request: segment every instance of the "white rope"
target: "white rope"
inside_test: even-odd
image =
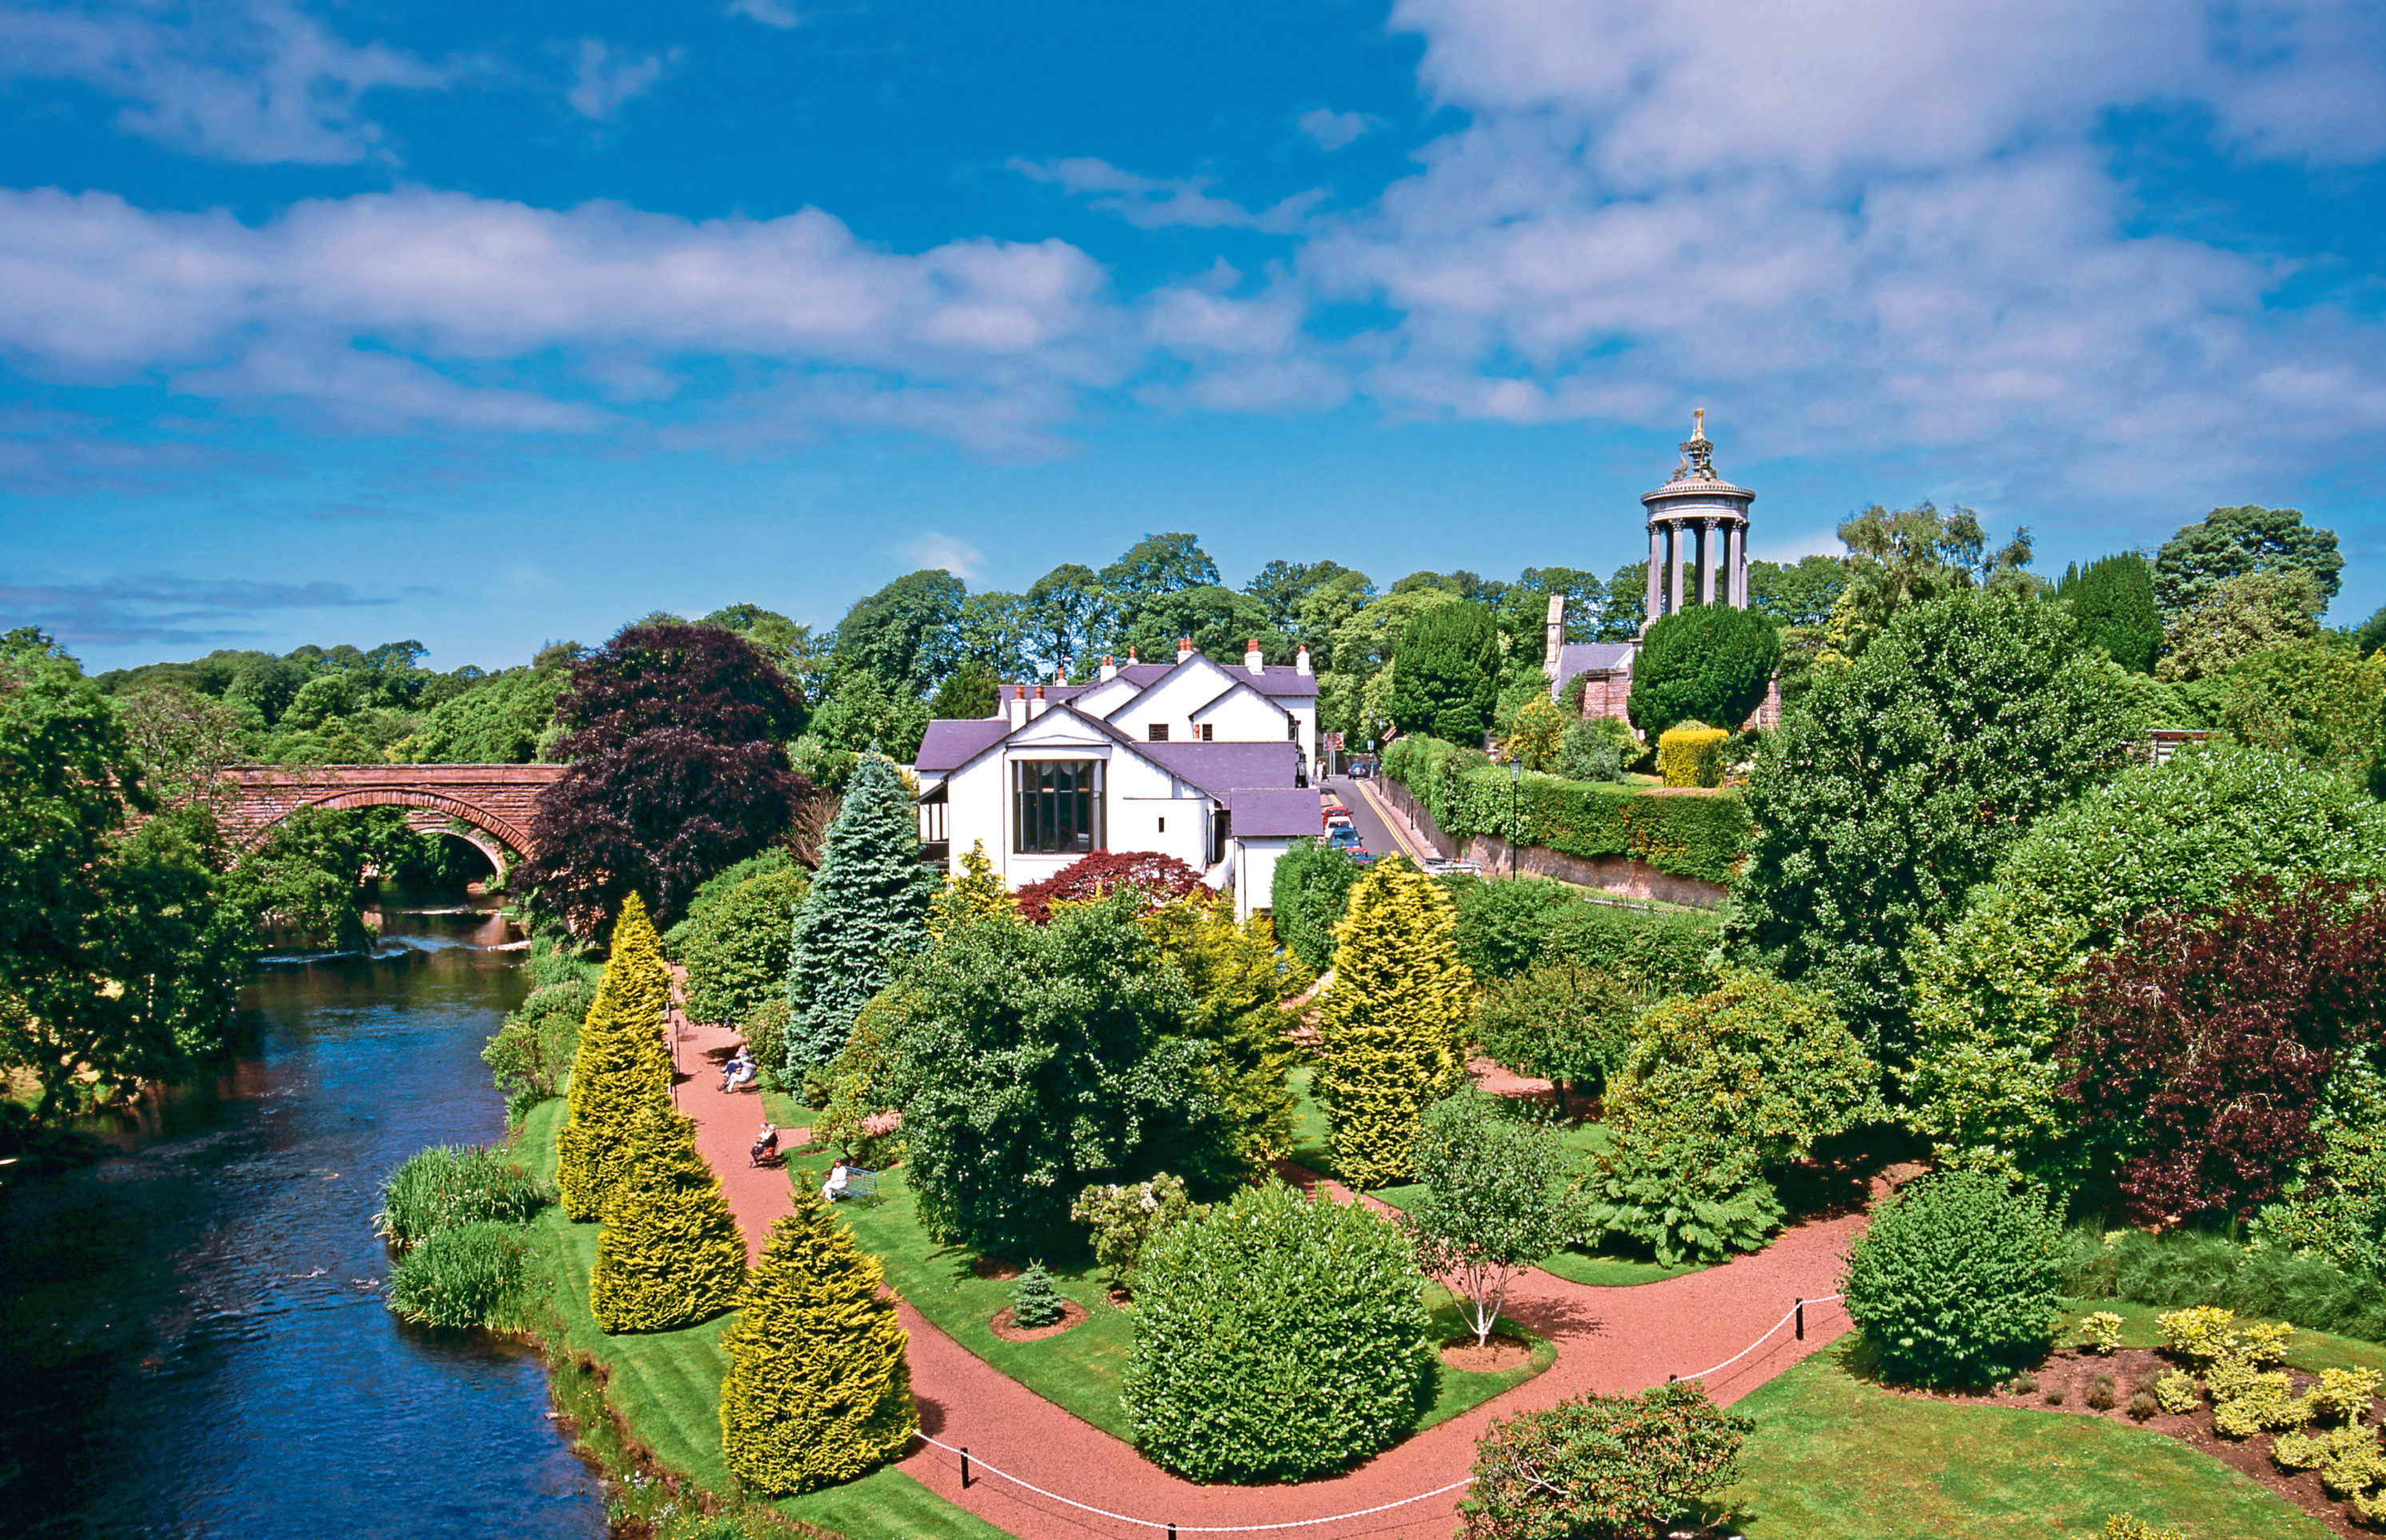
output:
[[[1732,1364],[1762,1346],[1785,1324],[1790,1321],[1803,1307],[1835,1302],[1845,1298],[1843,1294],[1802,1300],[1777,1322],[1739,1352],[1707,1370],[1695,1374],[1674,1376],[1675,1379],[1686,1381],[1702,1379]]]
[[[1198,1526],[1147,1521],[1100,1509],[1048,1491],[998,1468],[980,1458],[919,1432],[914,1436],[936,1447],[963,1456],[972,1465],[1047,1498],[1090,1514],[1124,1523],[1158,1531],[1174,1530],[1177,1534],[1233,1534],[1287,1530],[1320,1526],[1375,1514],[1437,1496],[1467,1485],[1475,1480],[1472,1475],[1444,1486],[1403,1499],[1335,1516],[1275,1523],[1229,1526]]]

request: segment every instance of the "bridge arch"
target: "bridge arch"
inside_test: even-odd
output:
[[[456,824],[501,874],[516,860],[537,853],[530,830],[538,794],[564,774],[564,767],[548,765],[376,765],[372,766],[243,767],[229,772],[234,794],[225,812],[226,832],[237,850],[251,850],[295,809],[306,807],[342,809],[392,807],[408,810],[408,825],[421,832],[456,833]]]

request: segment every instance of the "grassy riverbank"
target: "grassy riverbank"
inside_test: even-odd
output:
[[[604,1403],[656,1463],[700,1492],[726,1499],[735,1488],[722,1456],[717,1397],[726,1364],[718,1341],[728,1317],[677,1332],[608,1336],[597,1325],[588,1306],[587,1286],[599,1226],[574,1222],[551,1207],[532,1225],[537,1272],[551,1316],[547,1333],[550,1354],[568,1360],[561,1371],[601,1381]],[[851,1540],[1000,1540],[1004,1533],[943,1498],[891,1466],[847,1485],[760,1505],[795,1522]],[[673,1502],[669,1494],[636,1488],[636,1451],[619,1439],[588,1433],[589,1417],[574,1409],[569,1388],[559,1386],[559,1396],[584,1426],[583,1442],[629,1490],[624,1496],[648,1514]],[[532,1110],[519,1136],[522,1161],[542,1180],[551,1179],[564,1102],[553,1099]],[[583,1358],[597,1368],[594,1372],[570,1367]]]

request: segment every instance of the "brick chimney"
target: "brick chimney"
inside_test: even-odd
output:
[[[1181,664],[1187,660],[1193,653],[1193,647],[1189,637],[1180,637],[1177,652],[1177,662]]]
[[[1299,648],[1295,662],[1296,674],[1305,676],[1311,675],[1313,671],[1309,649],[1303,645]]]
[[[1264,656],[1256,638],[1247,641],[1247,651],[1245,657],[1245,664],[1247,670],[1256,675],[1262,673],[1264,668]]]
[[[1011,728],[1023,726],[1026,720],[1025,686],[1023,682],[1014,682],[1004,687],[1004,712]]]
[[[1040,716],[1047,709],[1046,688],[1040,681],[1036,687],[1033,700],[1026,711],[1030,720]]]
[[[1101,659],[1099,677],[1101,681],[1108,682],[1117,678],[1118,669],[1114,657],[1106,655]]]

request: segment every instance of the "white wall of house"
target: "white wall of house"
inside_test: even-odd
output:
[[[1048,711],[999,745],[950,773],[946,780],[950,864],[956,865],[973,841],[981,841],[1006,887],[1012,889],[1049,878],[1080,858],[1079,853],[1042,854],[1016,850],[1013,796],[1015,764],[1041,759],[1100,761],[1104,824],[1102,847],[1118,852],[1150,850],[1172,856],[1198,870],[1208,870],[1212,799],[1157,766],[1121,748],[1112,738],[1067,713]]]
[[[1271,907],[1274,871],[1279,859],[1290,849],[1292,837],[1246,837],[1237,839],[1233,881],[1237,919],[1247,920],[1254,909]]]
[[[1316,749],[1314,697],[1271,697],[1251,683],[1247,674],[1229,671],[1199,654],[1187,665],[1137,694],[1121,695],[1125,680],[1111,681],[1079,700],[1080,708],[1104,718],[1136,741],[1149,741],[1152,723],[1166,723],[1171,742],[1199,741],[1199,726],[1205,721],[1212,727],[1212,742],[1300,742],[1303,764],[1314,765]],[[1287,714],[1292,718],[1292,732],[1287,730]]]

